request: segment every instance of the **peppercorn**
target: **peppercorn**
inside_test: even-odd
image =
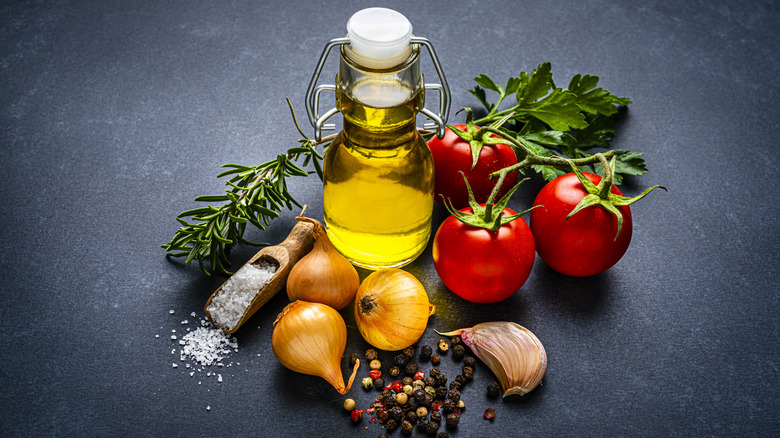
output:
[[[489,420],[493,420],[495,416],[495,409],[493,408],[489,408],[487,409],[486,409],[484,414],[484,418]]]
[[[418,364],[414,362],[408,362],[405,367],[405,372],[409,375],[414,375],[418,370]]]
[[[344,401],[344,405],[343,405],[345,410],[350,411],[354,410],[356,404],[354,400],[350,398],[349,398]]]
[[[453,389],[449,391],[448,390],[447,398],[455,402],[459,401],[461,395],[459,390]]]
[[[402,353],[398,353],[394,358],[394,362],[396,365],[403,366],[409,361],[409,357]]]
[[[465,385],[466,381],[465,377],[461,374],[460,374],[455,377],[455,381],[457,381],[462,384],[460,385]]]
[[[476,359],[472,356],[468,356],[470,357],[466,357],[463,362],[465,366],[469,366],[473,368],[477,367],[476,366]]]
[[[381,375],[381,370],[377,369],[373,369],[369,371],[368,376],[375,380],[379,378]]]
[[[386,434],[382,434],[377,438],[389,438]]]
[[[436,384],[436,379],[430,376],[428,376],[423,379],[423,381],[426,386],[435,386]]]
[[[439,341],[438,345],[439,351],[443,352],[441,353],[447,352],[449,348],[449,344],[444,340],[443,339]]]
[[[349,356],[349,365],[352,367],[354,367],[355,363],[359,360],[359,355],[356,353],[351,353]]]
[[[401,352],[410,359],[414,356],[415,351],[413,346],[408,346],[410,347],[407,347]]]
[[[423,417],[418,416],[418,419],[416,423],[417,427],[422,431],[426,431],[426,427],[429,422],[429,420],[427,416],[421,416]]]
[[[456,403],[452,400],[450,399],[445,399],[442,406],[442,410],[446,413],[450,413],[454,411],[456,407]]]
[[[402,390],[405,394],[410,395],[413,393],[413,387],[410,385],[404,385],[402,389]]]
[[[407,376],[402,379],[402,383],[404,386],[411,385],[412,385],[413,381],[413,378],[408,376]]]
[[[448,428],[454,428],[458,425],[460,417],[459,415],[453,412],[454,413],[449,413],[446,417],[445,423]]]
[[[497,397],[499,394],[501,389],[500,385],[497,382],[493,381],[487,385],[487,392],[488,396],[493,397]]]
[[[439,368],[435,367],[433,367],[428,373],[428,375],[434,378],[441,374],[441,370]]]
[[[372,359],[369,364],[369,368],[372,370],[381,370],[381,362],[377,359]]]
[[[444,431],[440,431],[437,436],[437,438],[450,438],[448,433]]]
[[[353,422],[358,422],[362,420],[363,416],[363,410],[361,409],[356,409],[351,412],[351,418]]]
[[[409,397],[407,403],[408,408],[416,410],[417,408],[421,406],[421,401],[413,397]]]
[[[391,418],[385,423],[386,428],[390,431],[392,432],[393,431],[398,427],[398,422],[395,420]]]
[[[434,399],[433,401],[433,396],[427,393],[426,393],[423,400],[422,405],[427,408],[429,408],[432,406]]]
[[[443,400],[445,399],[448,392],[447,388],[444,386],[440,386],[436,388],[435,398],[438,400]]]
[[[380,392],[384,390],[384,380],[381,378],[377,378],[376,380],[375,378],[373,383],[377,390],[377,391],[381,391]]]
[[[437,354],[433,354],[431,358],[431,363],[435,365],[439,365],[441,361],[441,357]]]
[[[384,424],[390,419],[390,415],[386,410],[382,410],[377,417],[378,417],[378,421],[383,424]]]
[[[420,350],[420,360],[423,361],[430,359],[433,351],[431,347],[427,345],[423,345]]]
[[[405,405],[408,400],[408,396],[405,392],[401,392],[396,395],[396,403],[401,406]]]
[[[430,386],[425,386],[424,389],[425,393],[432,397],[435,397],[436,393],[436,389],[434,387]]]
[[[441,422],[442,420],[442,416],[441,412],[437,411],[433,411],[430,416],[432,421]]]
[[[438,374],[436,378],[437,382],[436,382],[438,386],[445,386],[447,383],[447,379],[446,375],[442,374]]]
[[[452,350],[453,356],[456,360],[461,358],[464,356],[465,352],[465,348],[460,344],[456,344],[452,346]]]
[[[427,408],[423,406],[421,406],[416,410],[416,414],[419,419],[423,418],[427,416],[428,412]]]
[[[435,435],[438,430],[440,426],[440,423],[435,421],[429,421],[427,425],[426,426],[426,433],[431,436]]]
[[[405,435],[411,435],[413,431],[413,425],[411,422],[404,420],[401,424],[401,433]]]
[[[450,342],[453,346],[459,344],[461,344],[462,341],[460,337],[456,336],[451,338]]]
[[[374,383],[373,379],[369,377],[365,377],[367,378],[362,379],[361,383],[365,389],[370,389],[373,387]]]
[[[456,407],[458,409],[464,409],[466,405],[464,401],[462,399],[457,402]]]
[[[412,387],[415,389],[423,389],[424,387],[424,382],[421,380],[414,380],[412,384]]]
[[[401,371],[399,366],[394,366],[390,368],[389,372],[391,377],[396,377],[400,374],[400,370]]]
[[[419,388],[418,388],[413,391],[413,397],[419,401],[421,401],[424,399],[425,393],[423,389]]]
[[[459,382],[458,381],[454,381],[450,383],[449,388],[450,390],[455,389],[460,391],[461,390],[463,385]]]
[[[415,424],[418,418],[416,414],[416,408],[405,412],[405,421],[407,421],[413,424]]]
[[[463,373],[464,378],[468,381],[472,380],[474,376],[474,368],[468,366],[464,366],[462,375]]]
[[[378,354],[377,350],[373,349],[367,349],[365,353],[365,356],[368,361],[376,360],[378,358]]]

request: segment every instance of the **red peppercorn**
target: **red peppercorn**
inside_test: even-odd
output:
[[[432,412],[433,411],[437,411],[439,410],[441,406],[442,405],[437,402],[434,402],[431,407]]]
[[[413,378],[415,380],[423,380],[425,376],[425,374],[423,371],[420,371],[416,372]]]
[[[393,388],[392,388],[395,392],[399,393],[403,391],[403,385],[401,381],[397,381],[393,384]]]
[[[351,412],[351,418],[353,422],[358,422],[362,420],[364,410],[360,409],[356,409]]]
[[[486,409],[484,415],[485,419],[491,420],[494,419],[495,415],[495,409],[491,408],[487,408],[489,409]]]
[[[376,379],[380,377],[381,375],[381,371],[379,370],[370,370],[368,374],[372,379]]]

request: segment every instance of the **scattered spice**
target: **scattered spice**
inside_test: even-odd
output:
[[[369,368],[372,370],[380,370],[381,368],[381,362],[377,359],[372,359],[369,364]]]
[[[379,369],[371,369],[368,374],[369,376],[370,377],[375,380],[381,377],[381,370]]]
[[[363,412],[365,412],[361,409],[356,409],[351,412],[351,417],[352,421],[356,423],[361,421],[363,417]]]
[[[488,396],[492,397],[496,397],[500,394],[501,388],[501,387],[498,382],[494,381],[491,381],[487,386],[487,392]]]
[[[431,347],[427,345],[423,345],[420,352],[420,356],[419,356],[421,361],[426,361],[430,359],[432,354],[432,349]]]
[[[441,357],[437,354],[433,354],[431,358],[431,363],[434,365],[439,365],[441,361]]]
[[[368,361],[372,361],[377,359],[378,357],[378,352],[374,349],[367,349],[365,353],[365,356]]]
[[[356,353],[351,353],[349,357],[349,366],[352,367],[356,364],[355,363],[359,360],[359,355]]]
[[[401,371],[399,366],[392,366],[389,372],[391,377],[397,377],[400,373]]]
[[[367,378],[362,379],[361,383],[365,389],[370,389],[373,387],[374,383],[373,379],[369,377],[365,377]]]
[[[344,401],[344,409],[347,411],[353,411],[355,408],[356,404],[354,400],[350,398],[349,398]]]
[[[439,341],[438,345],[439,351],[443,352],[443,353],[448,351],[449,349],[449,344],[443,339]]]
[[[495,416],[495,409],[493,408],[489,408],[485,410],[484,414],[484,418],[489,420],[493,420]]]
[[[463,357],[465,353],[465,349],[462,344],[456,344],[452,346],[452,350],[453,356],[456,360],[461,358]]]

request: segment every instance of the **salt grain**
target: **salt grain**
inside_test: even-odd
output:
[[[276,270],[276,266],[270,263],[260,262],[253,264],[247,264],[238,271],[225,283],[220,291],[212,300],[208,308],[212,321],[219,327],[230,330],[236,326],[261,288],[270,282]]]
[[[231,352],[230,347],[237,346],[237,342],[235,338],[231,338],[226,335],[220,330],[208,327],[199,327],[199,328],[184,335],[182,339],[185,343],[181,348],[181,357],[188,358],[201,365],[210,366],[218,363]]]

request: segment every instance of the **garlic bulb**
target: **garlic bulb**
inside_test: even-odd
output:
[[[346,394],[352,384],[360,363],[358,360],[345,387],[340,362],[346,346],[347,332],[344,320],[336,310],[324,304],[295,301],[287,306],[277,317],[272,335],[272,351],[281,364],[295,372],[322,377],[338,390],[339,394]]]
[[[429,301],[427,293],[421,283],[411,274],[400,269],[393,268],[379,270],[366,277],[357,292],[355,299],[355,317],[358,330],[366,341],[380,349],[390,351],[400,350],[411,345],[419,339],[426,329],[429,316],[435,312],[435,307]]]
[[[547,359],[545,349],[537,337],[527,329],[513,322],[487,322],[467,328],[445,333],[438,333],[443,336],[449,336],[460,335],[463,341],[493,372],[498,379],[503,391],[503,397],[514,394],[524,395],[534,389],[541,381],[546,371]]]
[[[360,283],[359,276],[353,265],[336,250],[330,242],[321,224],[316,220],[300,216],[296,219],[314,224],[314,245],[311,251],[293,266],[287,279],[287,293],[290,301],[301,300],[322,303],[330,306],[337,310],[343,309],[353,301]]]

